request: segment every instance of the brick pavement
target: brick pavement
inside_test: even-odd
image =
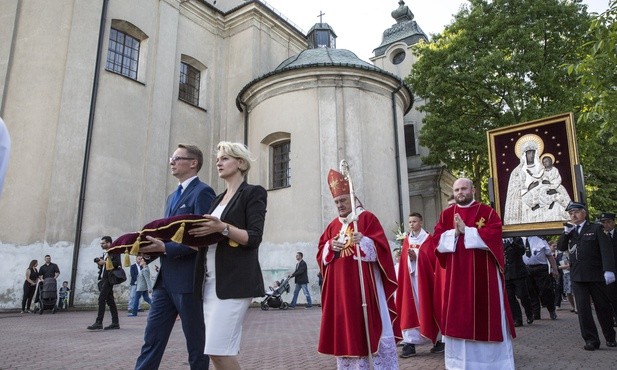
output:
[[[121,311],[121,330],[91,332],[84,329],[95,320],[95,311],[78,311],[60,312],[54,315],[48,310],[43,315],[23,314],[12,312],[0,313],[0,369],[29,369],[34,368],[61,369],[132,369],[142,344],[146,313],[134,318],[125,317],[126,311]],[[262,311],[258,308],[251,308],[245,322],[239,361],[244,370],[272,369],[276,370],[301,369],[316,369],[323,370],[335,368],[335,358],[316,353],[320,316],[320,308],[307,309]],[[518,369],[576,369],[585,368],[597,370],[617,368],[617,349],[607,348],[603,342],[600,350],[592,352],[583,351],[576,315],[570,312],[566,303],[557,320],[541,320],[517,329],[518,338],[514,341],[515,361]],[[160,369],[188,369],[184,339],[179,322],[175,327]],[[427,345],[417,347],[418,357],[399,360],[400,369],[443,369],[443,356],[430,354]],[[111,320],[107,312],[105,325]],[[543,315],[548,316],[545,309]]]

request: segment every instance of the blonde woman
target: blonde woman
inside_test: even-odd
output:
[[[216,197],[206,218],[209,220],[189,232],[195,236],[202,236],[214,233],[220,233],[226,237],[223,241],[199,250],[195,272],[196,286],[202,287],[204,318],[206,330],[204,353],[208,355],[216,370],[240,369],[237,357],[239,351],[243,320],[253,297],[263,297],[265,293],[263,279],[258,259],[258,249],[262,239],[266,211],[267,193],[262,186],[248,184],[244,179],[250,168],[251,154],[242,143],[220,142],[217,147],[216,165],[219,177],[225,181],[225,191]]]

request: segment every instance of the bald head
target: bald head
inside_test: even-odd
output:
[[[453,187],[453,193],[454,199],[458,205],[464,206],[470,204],[474,199],[474,195],[475,189],[471,180],[466,178],[459,178],[454,182]]]

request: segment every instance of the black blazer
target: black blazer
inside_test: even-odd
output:
[[[267,203],[267,192],[263,187],[256,185],[249,185],[244,181],[227,205],[220,218],[223,221],[248,232],[249,239],[247,244],[234,247],[230,246],[227,238],[217,244],[215,256],[216,282],[216,292],[219,299],[263,297],[265,293],[263,278],[258,258],[258,249],[262,239]],[[203,281],[205,272],[204,264],[207,248],[200,248],[197,257],[195,268],[195,294],[202,298]],[[208,213],[213,211],[223,199],[225,192],[216,197]]]
[[[305,261],[301,260],[298,264],[296,269],[292,275],[295,279],[295,283],[298,284],[307,284],[309,283],[307,270],[307,265]]]
[[[573,231],[568,234],[563,233],[559,238],[557,246],[559,250],[564,251],[570,249],[570,277],[572,281],[579,282],[604,282],[604,271],[610,271],[615,272],[615,264],[614,255],[610,239],[604,232],[602,226],[598,224],[594,224],[587,221],[582,228],[578,235]]]
[[[529,273],[522,257],[525,252],[525,245],[520,237],[514,237],[512,240],[508,239],[504,241],[505,266],[504,271],[505,280],[509,280],[528,277]]]

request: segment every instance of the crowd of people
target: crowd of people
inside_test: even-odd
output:
[[[399,356],[405,358],[416,356],[416,345],[431,344],[430,353],[444,353],[445,367],[449,369],[515,369],[512,340],[516,336],[515,327],[523,326],[522,304],[528,324],[541,319],[542,306],[548,311],[548,318],[555,320],[562,301],[568,300],[572,312],[577,312],[584,350],[593,351],[601,346],[591,307],[591,300],[607,347],[615,347],[616,293],[615,275],[617,240],[614,235],[615,214],[603,213],[595,223],[588,222],[584,203],[570,202],[566,208],[570,220],[557,240],[547,240],[537,235],[503,238],[501,219],[491,207],[475,201],[473,182],[462,177],[453,184],[453,201],[441,214],[432,234],[422,228],[422,215],[414,212],[409,215],[409,230],[400,248],[393,251],[394,258],[386,254],[383,229],[376,217],[361,206],[354,207],[351,200],[360,201],[352,193],[344,177],[331,171],[328,180],[339,216],[331,222],[320,239],[317,260],[324,278],[322,297],[323,310],[318,352],[336,356],[338,368],[367,369],[371,363],[374,369],[397,369],[396,343],[402,346]],[[346,294],[336,294],[344,287]]]
[[[515,369],[512,340],[516,337],[515,327],[523,325],[523,310],[529,325],[541,318],[542,307],[546,308],[550,319],[555,320],[562,301],[567,299],[573,312],[577,312],[585,350],[596,350],[601,344],[591,311],[592,301],[607,347],[615,347],[615,329],[617,304],[615,274],[617,238],[614,234],[615,214],[603,213],[596,223],[588,222],[584,204],[572,202],[565,208],[570,218],[558,240],[546,240],[538,236],[503,238],[501,219],[492,208],[474,200],[475,188],[470,179],[460,178],[453,183],[451,201],[442,212],[432,234],[424,229],[422,215],[413,211],[408,218],[409,230],[396,253],[396,264],[383,228],[376,215],[365,209],[354,191],[348,174],[330,170],[327,180],[338,215],[327,226],[318,242],[317,259],[321,292],[322,317],[317,352],[335,357],[338,369],[397,369],[399,358],[415,357],[418,345],[430,344],[429,353],[442,354],[447,369],[480,368]],[[216,169],[226,188],[217,197],[211,187],[200,181],[197,175],[203,163],[203,153],[196,146],[179,144],[169,161],[171,173],[178,181],[178,189],[168,196],[164,213],[165,217],[196,214],[206,218],[187,232],[195,239],[217,233],[222,237],[209,245],[199,248],[148,236],[130,270],[129,317],[138,315],[141,297],[150,304],[141,352],[136,359],[135,369],[158,369],[174,324],[179,320],[185,336],[190,369],[205,369],[212,363],[215,369],[240,369],[238,359],[243,321],[253,298],[265,296],[264,283],[258,257],[265,219],[267,194],[263,187],[249,184],[244,180],[253,158],[246,145],[222,141],[217,147]],[[99,305],[96,319],[88,330],[108,330],[121,328],[112,287],[124,280],[119,254],[106,253],[113,242],[110,236],[101,238],[103,256],[94,260],[99,269]],[[37,261],[33,260],[26,271],[22,312],[29,311],[34,287],[45,278],[58,278],[59,269],[46,255],[46,263],[37,271]],[[302,252],[297,252],[295,270],[286,277],[294,277],[296,286],[290,308],[295,308],[300,290],[305,294],[308,309],[313,305],[308,286],[307,264]],[[160,266],[153,283],[148,264],[158,258]],[[111,312],[111,325],[102,327],[106,305]],[[60,293],[64,299],[68,294],[66,283]]]

